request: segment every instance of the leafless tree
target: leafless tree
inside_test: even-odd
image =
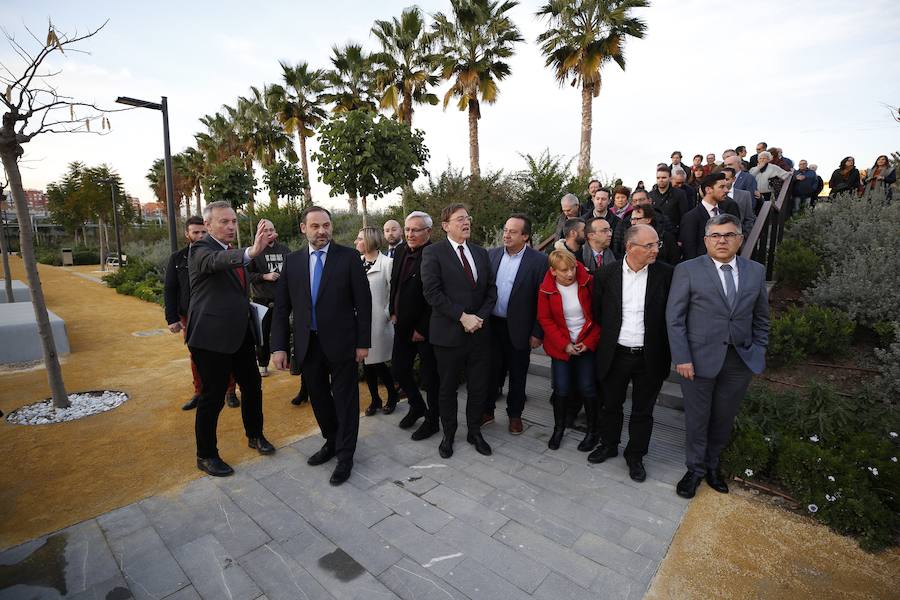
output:
[[[31,222],[18,163],[25,152],[23,146],[39,135],[79,132],[91,132],[101,134],[110,127],[105,112],[93,104],[81,102],[61,94],[53,84],[53,80],[60,72],[46,68],[45,61],[54,54],[85,53],[77,48],[79,43],[96,35],[106,24],[82,34],[69,35],[56,29],[50,22],[45,40],[40,39],[27,27],[28,38],[21,42],[7,30],[2,30],[12,49],[21,61],[21,65],[0,64],[0,87],[5,88],[0,94],[0,110],[3,114],[0,126],[0,154],[14,201],[19,225],[20,252],[26,271],[35,315],[43,349],[43,355],[54,407],[63,408],[69,404],[37,266],[32,229],[24,225]]]
[[[5,223],[3,223],[0,233],[0,255],[2,255],[2,261],[4,272],[4,280],[7,303],[12,303],[14,300],[12,286],[12,278],[9,260],[9,252],[5,228]],[[0,202],[2,202],[4,195],[4,191],[8,185],[8,182],[0,180]]]

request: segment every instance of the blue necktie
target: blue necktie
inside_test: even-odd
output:
[[[719,268],[724,272],[724,276],[726,292],[726,299],[729,303],[729,308],[734,309],[736,298],[736,289],[732,273],[732,266],[726,263]]]
[[[316,306],[318,293],[324,268],[322,257],[325,251],[319,250],[314,252],[316,258],[316,262],[314,268],[311,291],[312,309],[312,313],[311,330],[317,331]]]

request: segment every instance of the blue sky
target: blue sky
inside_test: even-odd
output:
[[[723,3],[700,0],[658,0],[639,14],[648,24],[646,39],[628,41],[626,73],[613,64],[604,71],[603,90],[594,102],[593,165],[595,172],[622,177],[628,185],[653,179],[654,166],[678,148],[686,157],[764,141],[783,147],[787,156],[816,163],[826,180],[843,156],[854,155],[859,166],[870,166],[877,155],[900,149],[900,125],[893,122],[885,105],[900,106],[900,3],[889,0]],[[197,119],[246,94],[249,86],[278,81],[280,59],[327,68],[331,45],[354,40],[374,50],[376,41],[368,34],[374,20],[398,16],[409,1],[255,2],[66,2],[0,0],[5,29],[26,42],[26,24],[43,38],[49,16],[62,32],[84,31],[109,19],[106,29],[82,46],[90,55],[71,54],[53,60],[64,72],[55,80],[60,90],[77,98],[111,106],[118,94],[153,100],[165,94],[169,97],[173,153],[185,149],[201,126]],[[577,159],[580,122],[580,95],[576,89],[558,87],[534,40],[544,27],[534,16],[540,2],[525,1],[512,14],[526,39],[511,62],[512,76],[501,83],[498,103],[484,108],[480,125],[482,170],[523,168],[522,154],[551,153]],[[62,176],[68,162],[108,163],[122,175],[127,190],[145,202],[155,199],[143,177],[154,159],[163,155],[160,116],[152,111],[138,110],[110,115],[112,133],[103,137],[88,135],[45,136],[28,144],[22,167],[25,186],[41,188]],[[449,164],[468,169],[467,117],[452,105],[445,112],[439,107],[418,107],[413,125],[424,130],[431,153],[430,172],[437,174]],[[345,198],[328,198],[328,187],[314,181],[314,199],[329,206],[346,207]],[[14,71],[21,65],[5,43],[0,46],[0,60]],[[417,3],[428,14],[449,9],[449,2],[439,0]]]

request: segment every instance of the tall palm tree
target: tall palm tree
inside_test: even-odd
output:
[[[182,157],[181,162],[182,176],[185,180],[186,184],[190,186],[195,196],[196,215],[200,215],[202,211],[201,204],[202,189],[201,184],[202,179],[207,175],[208,169],[208,164],[203,153],[192,147],[188,147],[183,152],[178,155]]]
[[[304,176],[306,181],[305,187],[306,203],[312,202],[306,140],[314,135],[316,130],[328,116],[323,108],[321,96],[325,89],[324,70],[311,70],[306,62],[301,62],[293,67],[281,61],[283,85],[273,84],[268,90],[278,118],[289,135],[296,132],[300,146],[300,157]]]
[[[582,176],[588,175],[590,171],[592,120],[592,100],[600,94],[602,66],[612,60],[625,70],[624,47],[628,36],[639,39],[645,37],[646,23],[630,14],[633,9],[649,7],[649,0],[550,0],[537,11],[537,16],[547,18],[549,29],[538,36],[537,40],[546,59],[545,65],[554,69],[557,81],[562,85],[571,79],[571,86],[581,85],[582,107],[582,119],[578,173]]]
[[[440,42],[440,63],[444,80],[454,80],[443,101],[445,110],[451,97],[458,97],[458,107],[460,111],[468,109],[471,173],[473,177],[480,177],[478,122],[481,116],[480,102],[495,103],[498,93],[497,82],[506,78],[511,72],[509,65],[504,61],[512,56],[514,43],[524,41],[519,30],[507,13],[519,3],[514,0],[450,0],[452,10],[450,14],[437,13],[434,17],[433,29]]]
[[[338,46],[333,46],[331,60],[333,68],[325,73],[325,79],[329,86],[329,91],[322,96],[324,100],[334,104],[332,111],[336,113],[344,113],[354,110],[364,110],[375,113],[377,109],[374,92],[375,84],[372,69],[371,57],[363,49],[361,45],[353,43],[348,43],[342,48]]]
[[[403,10],[400,19],[394,18],[390,21],[376,20],[372,32],[381,44],[382,51],[372,54],[372,60],[375,65],[375,76],[376,88],[381,95],[380,107],[384,109],[391,108],[396,118],[411,128],[415,103],[436,105],[439,101],[436,95],[429,92],[427,88],[436,86],[440,80],[436,68],[438,56],[433,52],[435,36],[426,29],[423,13],[415,6]]]

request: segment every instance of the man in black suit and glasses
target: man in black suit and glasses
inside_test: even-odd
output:
[[[423,211],[413,211],[406,217],[404,227],[405,243],[397,244],[390,284],[389,311],[394,327],[394,336],[392,352],[392,367],[395,377],[408,398],[409,410],[399,424],[400,428],[410,429],[420,417],[424,417],[423,424],[410,436],[416,441],[426,439],[439,431],[439,410],[438,406],[439,380],[434,352],[429,335],[431,308],[423,295],[421,266],[423,250],[429,246],[433,223],[432,217]],[[413,376],[414,359],[418,355],[420,359],[420,381],[427,394],[427,405]]]
[[[651,225],[637,224],[626,232],[625,242],[626,254],[623,260],[603,267],[595,274],[593,307],[595,320],[601,327],[601,337],[596,353],[596,376],[600,382],[602,403],[599,415],[600,446],[587,457],[590,463],[600,463],[617,455],[623,424],[623,406],[628,385],[632,384],[632,408],[629,425],[629,441],[624,453],[631,479],[640,482],[647,478],[642,459],[647,453],[653,425],[653,409],[660,389],[671,368],[671,359],[668,342],[665,315],[667,298],[672,279],[673,267],[656,259],[660,250],[658,233]]]
[[[273,364],[280,370],[288,369],[289,316],[293,313],[293,334],[295,358],[301,364],[302,376],[307,385],[314,414],[325,439],[323,447],[306,461],[313,466],[322,464],[337,456],[338,463],[330,479],[331,485],[340,485],[350,477],[357,440],[359,415],[358,363],[364,360],[371,345],[372,298],[366,274],[357,250],[333,243],[331,214],[324,208],[312,206],[302,212],[300,228],[309,245],[287,256],[276,288],[275,309],[272,326]]]
[[[426,299],[432,308],[429,331],[437,361],[440,380],[439,409],[444,435],[439,447],[441,458],[452,457],[454,436],[457,428],[457,388],[460,372],[465,371],[467,386],[467,439],[481,455],[490,455],[492,451],[480,432],[484,404],[489,388],[491,340],[489,329],[489,319],[497,298],[497,292],[487,250],[468,242],[472,220],[465,206],[457,203],[444,208],[441,215],[442,226],[448,239],[431,245],[423,250],[422,266],[423,290]]]
[[[241,414],[249,446],[264,454],[270,454],[276,451],[263,435],[263,424],[261,378],[256,366],[255,349],[258,339],[249,299],[246,266],[269,245],[270,240],[266,227],[271,228],[271,222],[263,219],[259,222],[254,243],[250,248],[231,248],[238,227],[236,213],[227,201],[209,203],[202,212],[208,235],[191,246],[188,259],[191,296],[187,320],[187,344],[199,373],[202,389],[195,419],[198,469],[214,476],[229,476],[234,470],[218,456],[216,431],[218,417],[223,407],[226,390],[231,374],[242,389]]]

